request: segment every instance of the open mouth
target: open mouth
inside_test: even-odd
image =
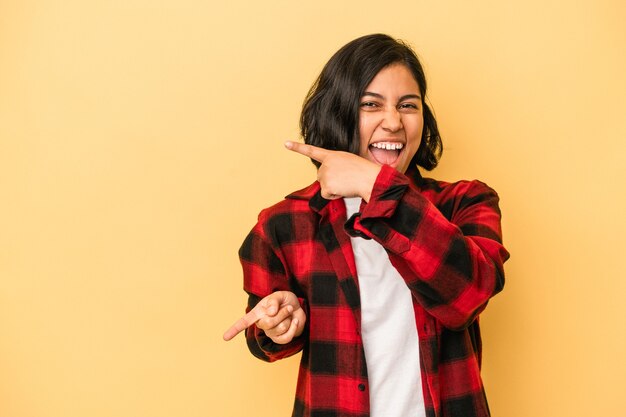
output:
[[[377,142],[369,145],[369,151],[372,156],[376,162],[382,165],[391,165],[398,160],[398,158],[404,147],[404,144],[399,142]]]

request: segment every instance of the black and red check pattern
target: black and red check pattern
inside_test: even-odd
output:
[[[340,199],[331,201],[322,199],[318,182],[290,195],[283,201],[261,212],[258,222],[241,246],[240,256],[244,272],[244,288],[249,295],[248,312],[262,298],[275,291],[290,290],[298,296],[308,316],[304,334],[285,345],[276,344],[254,325],[247,330],[247,343],[252,353],[263,360],[274,361],[302,351],[302,356],[293,415],[311,417],[369,417],[369,398],[367,372],[360,330],[360,302],[358,282],[349,234],[374,239],[385,247],[393,264],[405,280],[413,295],[415,317],[418,328],[424,398],[428,417],[481,417],[490,415],[480,375],[481,345],[478,317],[490,298],[501,290],[504,284],[503,264],[509,255],[502,245],[498,196],[492,189],[479,181],[448,183],[422,178],[415,168],[404,175],[384,165],[374,186],[370,202],[362,204],[360,212],[347,221],[344,202]]]

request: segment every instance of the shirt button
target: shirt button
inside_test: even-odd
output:
[[[359,384],[358,387],[359,390],[363,392],[364,390],[365,392],[365,388],[366,388],[364,384]]]

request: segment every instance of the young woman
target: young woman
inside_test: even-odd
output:
[[[422,67],[411,47],[384,34],[360,37],[341,48],[326,65],[306,98],[301,117],[301,129],[305,144],[287,142],[287,148],[311,158],[318,169],[318,181],[260,213],[259,220],[241,246],[240,256],[244,272],[244,287],[249,296],[247,313],[223,335],[228,341],[245,328],[249,348],[255,356],[271,362],[303,351],[293,415],[323,417],[489,416],[489,411],[480,375],[481,345],[478,317],[489,301],[504,285],[503,264],[509,255],[502,244],[497,193],[479,181],[448,183],[422,177],[417,167],[429,170],[437,165],[442,146],[435,119],[426,102],[426,81]]]

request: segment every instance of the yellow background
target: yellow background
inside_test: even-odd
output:
[[[284,139],[298,139],[298,117],[303,97],[324,63],[342,44],[365,33],[386,32],[409,41],[422,57],[430,83],[430,98],[443,133],[445,148],[442,164],[432,175],[447,180],[482,178],[501,195],[506,246],[512,252],[505,289],[483,314],[485,352],[483,373],[494,417],[626,416],[626,278],[624,258],[626,227],[626,7],[622,0],[443,1],[214,2],[186,0],[13,0],[0,1],[0,417],[53,417],[290,416],[298,358],[267,365],[249,355],[242,337],[226,344],[221,332],[243,313],[245,302],[236,250],[261,209],[314,180],[314,167],[306,159],[282,149]]]

